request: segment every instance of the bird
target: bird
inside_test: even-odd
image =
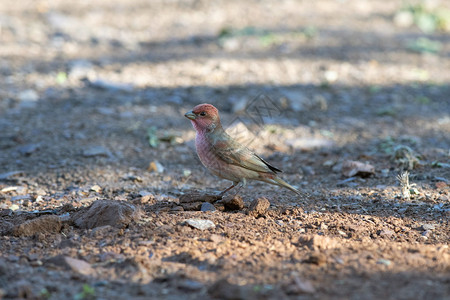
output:
[[[242,187],[246,185],[247,180],[257,180],[280,186],[286,188],[299,195],[301,192],[286,182],[277,175],[281,170],[273,166],[245,146],[241,144],[231,137],[222,127],[218,109],[211,104],[205,103],[196,106],[190,111],[186,112],[184,116],[189,119],[196,131],[195,145],[198,156],[202,164],[213,174],[221,178],[232,181],[232,185],[218,195],[222,198],[224,194],[239,185]]]

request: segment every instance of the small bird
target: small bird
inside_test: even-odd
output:
[[[197,153],[201,162],[210,172],[219,177],[232,181],[234,183],[219,195],[221,197],[227,192],[239,184],[244,187],[247,180],[259,180],[286,188],[300,195],[298,190],[277,176],[281,170],[271,165],[246,147],[235,140],[225,132],[221,124],[218,110],[213,105],[204,103],[195,106],[192,111],[187,112],[185,115],[191,122],[196,132],[196,138],[195,142]]]

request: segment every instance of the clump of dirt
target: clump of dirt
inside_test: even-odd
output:
[[[264,216],[270,206],[270,203],[268,199],[263,197],[261,198],[259,198],[252,201],[246,214],[256,217]]]
[[[139,220],[142,214],[141,209],[132,204],[123,201],[103,200],[97,200],[90,206],[82,209],[71,216],[72,222],[78,227],[84,229],[91,229],[97,227],[108,225],[118,227],[120,228],[128,226],[131,222]]]
[[[242,210],[244,207],[244,203],[242,197],[239,195],[233,195],[231,196],[226,197],[223,199],[223,203],[225,210],[230,211]]]
[[[45,234],[48,233],[57,233],[61,231],[62,227],[62,222],[59,216],[53,215],[45,215],[40,217],[30,220],[24,222],[20,224],[13,227],[11,233],[15,236],[32,236],[39,233]]]

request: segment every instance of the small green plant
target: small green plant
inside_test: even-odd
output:
[[[426,33],[432,33],[436,31],[450,31],[450,8],[445,6],[433,6],[426,3],[428,2],[423,0],[421,1],[414,1],[417,3],[410,1],[396,14],[395,18],[402,19],[405,23],[404,19],[408,21],[403,25],[413,25],[417,26],[420,30]]]
[[[51,294],[46,288],[42,288],[39,293],[39,297],[42,299],[49,299],[51,298]]]
[[[423,53],[430,53],[435,54],[440,52],[442,48],[442,43],[438,42],[439,41],[434,41],[430,39],[422,37],[419,38],[409,43],[407,46],[408,49],[414,52]]]
[[[75,295],[74,299],[76,300],[95,299],[96,299],[95,293],[95,289],[89,285],[88,284],[84,284],[82,288],[82,292],[79,293]]]
[[[159,144],[159,139],[157,135],[157,130],[155,126],[151,126],[153,127],[148,128],[147,132],[149,145],[153,148],[156,148]]]

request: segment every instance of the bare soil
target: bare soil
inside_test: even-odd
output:
[[[0,8],[0,299],[450,299],[450,176],[450,39],[448,33],[437,32],[425,34],[416,27],[400,27],[393,20],[404,1],[119,1],[2,1]],[[300,197],[290,191],[259,182],[250,182],[235,196],[231,193],[221,201],[213,195],[230,184],[209,174],[199,162],[193,146],[194,131],[183,114],[198,103],[214,103],[230,132],[283,172],[281,177],[303,192]],[[414,53],[408,45],[423,36],[441,44],[438,53]],[[409,185],[400,186],[397,176],[409,169]],[[273,105],[271,113],[253,114],[264,103]],[[193,226],[209,219],[202,231]],[[435,5],[449,5],[443,0]]]

